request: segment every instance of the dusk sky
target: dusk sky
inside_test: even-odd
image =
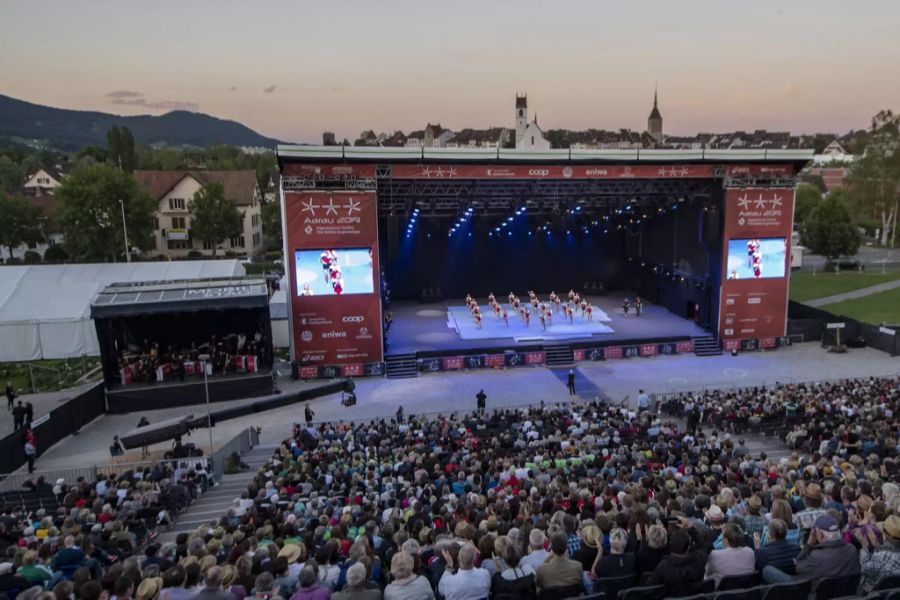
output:
[[[383,131],[422,129],[429,120],[456,130],[465,127],[512,126],[515,91],[528,91],[529,107],[543,128],[645,128],[656,81],[666,134],[764,128],[772,130],[844,132],[865,127],[880,108],[900,109],[900,1],[667,1],[642,2],[492,0],[441,2],[417,1],[185,1],[3,0],[0,6],[0,93],[51,106],[129,114],[160,114],[179,107],[237,120],[264,134],[283,140],[318,143],[325,129],[352,140],[364,129]]]

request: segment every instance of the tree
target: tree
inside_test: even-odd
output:
[[[65,249],[74,260],[114,261],[124,259],[125,246],[120,199],[123,201],[129,246],[141,250],[153,249],[154,215],[157,209],[157,202],[145,192],[132,175],[107,164],[77,166],[62,182],[55,192],[62,204],[59,213],[59,221],[65,240]]]
[[[218,246],[227,239],[241,235],[243,228],[243,215],[232,200],[225,198],[224,188],[221,183],[214,182],[204,185],[195,195],[188,205],[191,218],[191,235],[211,246],[215,257]]]
[[[0,156],[0,189],[17,190],[21,189],[25,182],[25,175],[24,171],[20,165],[12,159],[6,156]]]
[[[893,246],[896,242],[896,233],[898,213],[900,206],[900,115],[894,115],[889,109],[878,113],[873,119],[865,151],[853,164],[848,179],[850,194],[855,206],[879,219],[881,223],[880,244]]]
[[[8,196],[0,192],[0,245],[5,246],[9,253],[9,258],[13,258],[13,249],[22,244],[38,243],[43,240],[42,223],[42,213],[40,209],[25,198]]]
[[[281,211],[280,201],[276,200],[262,205],[261,210],[262,227],[264,238],[268,247],[281,249],[283,245],[282,236]]]
[[[796,193],[795,212],[795,222],[799,224],[804,223],[811,213],[822,201],[822,195],[816,187],[810,184],[805,183],[798,186]]]
[[[804,226],[804,241],[813,253],[824,256],[830,265],[836,259],[843,255],[851,255],[856,253],[861,242],[860,235],[848,209],[840,194],[832,193],[812,211]]]
[[[62,263],[67,261],[68,256],[61,244],[55,244],[48,247],[44,254],[44,261],[50,263]]]
[[[126,172],[131,172],[137,167],[137,158],[135,150],[135,142],[132,134],[127,127],[120,128],[114,125],[107,131],[107,152],[110,159],[114,165]]]

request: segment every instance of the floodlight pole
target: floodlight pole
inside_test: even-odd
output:
[[[127,230],[125,217],[124,204],[123,200],[120,197],[118,200],[121,208],[122,220],[124,237],[126,260],[130,263],[131,261],[129,245],[127,235]]]
[[[205,395],[206,400],[207,420],[209,439],[209,452],[210,476],[213,468],[212,462],[213,458],[213,443],[212,428],[210,406],[210,400],[208,384],[208,369],[209,363],[204,362],[203,366]]]

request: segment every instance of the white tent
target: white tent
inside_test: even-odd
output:
[[[243,266],[235,260],[202,261],[146,262],[103,264],[0,266],[0,362],[67,358],[100,354],[94,325],[90,317],[90,304],[98,292],[111,283],[232,277],[246,275]]]

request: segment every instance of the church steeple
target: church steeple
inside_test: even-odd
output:
[[[653,137],[657,144],[663,144],[662,117],[658,107],[658,90],[655,85],[654,94],[653,107],[648,118],[647,130],[651,137]]]

